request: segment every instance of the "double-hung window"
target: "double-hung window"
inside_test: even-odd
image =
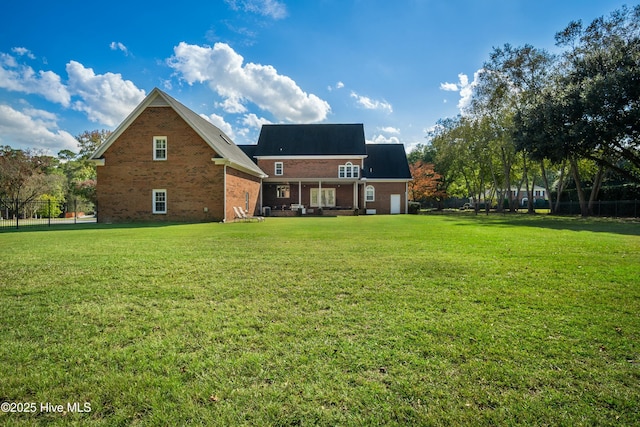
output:
[[[152,202],[152,210],[153,214],[167,214],[167,191],[164,189],[154,189],[152,193],[153,193]]]
[[[375,189],[373,186],[369,185],[365,187],[365,201],[368,202],[374,202],[375,200]]]
[[[277,176],[283,175],[283,162],[275,162],[275,171],[274,171]]]
[[[279,198],[289,198],[290,196],[290,186],[288,185],[278,185],[276,188],[276,197]]]
[[[158,161],[167,160],[167,136],[155,136],[153,139],[153,159]]]

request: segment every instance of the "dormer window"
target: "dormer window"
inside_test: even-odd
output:
[[[153,159],[160,161],[167,160],[167,136],[155,136],[153,139]]]
[[[354,165],[350,162],[348,162],[344,165],[339,165],[339,172],[338,174],[339,178],[358,178],[359,176],[359,167],[356,165]]]

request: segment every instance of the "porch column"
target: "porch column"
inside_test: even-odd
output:
[[[301,193],[302,189],[301,182],[300,180],[298,183],[298,194],[299,196],[298,201],[298,205],[301,205]]]
[[[319,179],[318,186],[318,202],[319,208],[322,208],[322,189],[321,182]]]
[[[358,209],[358,183],[356,180],[353,185],[353,207],[354,209]]]

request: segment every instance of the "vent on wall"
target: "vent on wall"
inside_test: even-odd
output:
[[[154,107],[166,107],[170,105],[160,96],[156,96],[154,100],[149,104],[149,106]]]

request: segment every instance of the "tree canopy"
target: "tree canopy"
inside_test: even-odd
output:
[[[571,22],[555,36],[556,42],[564,51],[556,56],[530,45],[515,47],[509,44],[493,49],[481,72],[472,96],[471,107],[459,118],[442,120],[429,136],[429,143],[418,148],[422,153],[428,150],[435,161],[435,171],[442,175],[447,188],[455,188],[454,182],[463,183],[468,195],[479,199],[489,194],[504,195],[513,210],[512,192],[514,187],[524,187],[529,194],[529,208],[532,212],[533,189],[535,185],[544,185],[548,194],[556,193],[556,207],[567,184],[566,177],[571,176],[579,198],[583,215],[588,214],[602,184],[608,179],[622,179],[630,183],[640,184],[640,5],[632,8],[624,7],[585,26],[579,21]],[[582,189],[590,187],[590,200]],[[408,159],[417,159],[413,152]],[[565,167],[569,168],[570,174],[565,174]]]

